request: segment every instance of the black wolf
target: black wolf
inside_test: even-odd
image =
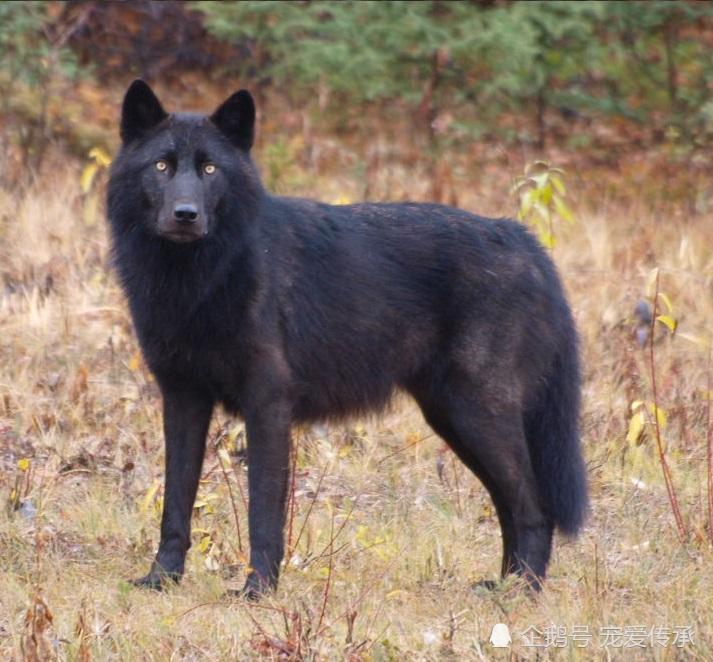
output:
[[[429,424],[486,486],[494,502],[503,533],[502,573],[517,572],[537,588],[546,571],[554,527],[573,535],[582,524],[586,508],[586,480],[578,433],[580,375],[575,327],[551,259],[522,225],[508,220],[488,220],[460,210],[433,204],[360,204],[341,206],[273,196],[264,190],[250,155],[256,112],[249,92],[237,91],[210,116],[166,113],[148,85],[137,79],[126,92],[121,119],[122,148],[112,167],[108,193],[108,208],[116,267],[128,300],[142,350],[162,392],[166,449],[166,484],[159,550],[150,572],[137,583],[158,589],[166,578],[179,579],[190,542],[190,519],[199,479],[211,413],[217,403],[245,419],[248,443],[251,568],[244,591],[252,597],[276,584],[282,556],[292,423],[342,417],[383,408],[397,388],[412,394]]]

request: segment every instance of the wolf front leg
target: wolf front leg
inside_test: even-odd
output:
[[[251,554],[250,569],[243,592],[249,599],[255,599],[267,590],[276,587],[281,563],[284,552],[284,529],[288,480],[290,472],[290,434],[291,418],[289,404],[284,401],[274,401],[253,414],[246,417],[246,426],[248,449],[249,519]]]
[[[159,549],[150,572],[144,577],[133,582],[137,585],[160,590],[167,579],[178,581],[183,574],[185,557],[190,544],[190,527],[192,510],[196,495],[205,451],[206,437],[213,408],[213,401],[199,393],[162,387],[165,445],[165,489]]]

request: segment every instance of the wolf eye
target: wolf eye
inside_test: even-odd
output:
[[[203,170],[205,174],[210,175],[214,174],[216,171],[216,167],[213,163],[208,163],[203,166]]]
[[[163,172],[167,170],[168,166],[167,162],[164,160],[160,160],[155,163],[155,165],[156,169],[161,172]]]

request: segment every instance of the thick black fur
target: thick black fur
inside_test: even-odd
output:
[[[281,561],[290,451],[290,425],[299,422],[333,419],[383,408],[397,388],[412,394],[428,422],[484,484],[493,498],[503,533],[503,574],[516,571],[537,587],[545,574],[555,527],[574,535],[582,525],[587,505],[585,468],[581,456],[578,427],[580,378],[575,327],[552,261],[523,225],[507,220],[488,220],[460,210],[433,204],[361,204],[342,206],[272,196],[264,190],[250,156],[256,115],[250,94],[238,91],[211,117],[166,113],[148,85],[136,80],[124,99],[121,128],[123,146],[111,169],[108,204],[116,267],[125,291],[143,352],[163,394],[166,449],[166,484],[160,546],[150,573],[138,583],[159,588],[166,577],[180,578],[190,540],[190,522],[212,409],[218,403],[247,421],[251,568],[245,591],[252,596],[276,584]]]

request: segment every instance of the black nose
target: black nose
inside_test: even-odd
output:
[[[174,216],[176,221],[183,224],[190,224],[195,222],[198,218],[198,211],[196,206],[192,204],[178,204],[174,210]]]

